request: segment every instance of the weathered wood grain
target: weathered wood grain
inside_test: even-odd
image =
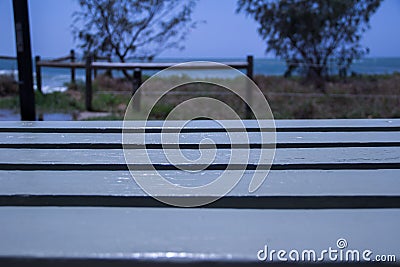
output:
[[[247,171],[236,186],[222,199],[209,205],[212,208],[227,208],[296,209],[312,208],[317,209],[348,208],[400,208],[400,170],[340,170],[336,171],[305,170],[301,171],[271,171],[264,183],[255,193],[248,193],[248,187],[254,171]],[[108,206],[149,207],[166,206],[147,195],[134,181],[130,173],[125,171],[0,171],[0,205],[5,206]],[[223,171],[205,171],[197,173],[189,173],[182,171],[159,171],[160,174],[172,183],[184,186],[201,186],[211,182],[220,176]],[[132,174],[136,177],[143,176],[151,180],[155,173],[148,171],[137,171]],[[167,197],[178,197],[179,193],[171,192]],[[237,171],[227,171],[233,174]]]
[[[148,133],[143,137],[144,134],[136,133],[127,134],[127,136],[133,140],[138,140],[142,138],[143,142],[136,141],[132,141],[124,145],[130,148],[167,149],[175,149],[178,143],[181,149],[196,149],[201,140],[206,139],[212,140],[214,144],[202,144],[202,148],[239,148],[258,148],[270,146],[276,144],[276,148],[301,148],[324,147],[371,147],[394,146],[400,146],[400,134],[397,132],[334,132],[279,132],[276,137],[276,143],[273,142],[275,136],[271,133],[258,133],[251,132],[247,134],[249,142],[248,144],[242,140],[237,142],[237,138],[229,138],[238,136],[238,133],[210,132],[203,133],[165,133],[162,140],[161,133]],[[32,148],[43,149],[47,148],[82,149],[118,149],[122,148],[122,135],[119,133],[107,133],[103,134],[95,133],[44,133],[12,132],[10,133],[0,133],[0,148]],[[172,141],[171,137],[176,137],[176,140]]]
[[[346,164],[350,163],[357,164],[372,164],[377,163],[400,164],[400,150],[396,147],[383,147],[379,148],[371,147],[365,148],[309,148],[287,149],[278,149],[275,154],[274,165],[307,164]],[[72,150],[68,149],[0,149],[0,166],[6,164],[20,164],[43,165],[43,170],[48,165],[66,164],[75,165],[93,164],[116,165],[126,165],[124,154],[121,149],[76,149]],[[215,158],[211,163],[212,165],[225,164],[258,164],[261,149],[250,150],[249,160],[246,156],[240,149],[217,149]],[[126,154],[133,157],[135,161],[128,164],[147,164],[150,158],[152,165],[162,164],[166,165],[171,164],[165,155],[165,151],[154,149],[147,150],[141,149],[127,149]],[[187,149],[181,152],[190,160],[195,160],[200,157],[200,150]],[[237,153],[238,157],[236,159],[230,160],[231,153]],[[196,164],[204,164],[208,162],[199,160]],[[179,150],[167,152],[176,155]],[[209,149],[203,149],[203,153],[210,151]],[[179,162],[179,164],[187,164],[184,162]],[[260,164],[266,164],[266,162],[260,162]]]

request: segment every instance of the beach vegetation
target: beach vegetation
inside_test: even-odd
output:
[[[1,76],[0,74],[0,96],[17,95],[18,93],[18,85],[13,75],[6,74],[2,74]]]
[[[254,80],[269,102],[275,119],[365,118],[400,118],[400,73],[373,75],[361,74],[348,77],[344,80],[337,76],[333,76],[323,84],[325,93],[321,93],[313,83],[308,83],[297,76],[290,77],[255,75]],[[227,93],[223,90],[209,86],[200,88],[198,83],[178,88],[171,93],[163,96],[152,109],[149,119],[164,119],[173,108],[189,98],[203,96],[213,97],[228,104],[236,110],[239,116],[245,117],[245,109],[237,97]],[[126,108],[130,100],[132,92],[128,86],[119,88],[114,85],[125,82],[118,77],[114,82],[99,75],[94,81],[93,100],[93,107],[95,111],[110,114],[105,117],[87,118],[100,120],[105,119],[112,120],[123,119]],[[72,87],[64,92],[57,92],[42,94],[35,92],[36,106],[38,113],[68,113],[77,118],[79,114],[85,111],[85,90],[83,82],[77,80],[76,87]],[[19,99],[18,94],[12,94],[0,97],[0,109],[7,109],[19,112]],[[176,82],[179,77],[171,76],[163,82],[168,84]]]

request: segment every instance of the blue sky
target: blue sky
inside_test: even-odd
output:
[[[163,52],[159,57],[210,58],[216,58],[231,57],[242,58],[251,53],[256,57],[273,57],[264,53],[266,46],[257,33],[257,24],[250,18],[246,18],[245,14],[235,14],[236,0],[200,0],[194,12],[194,20],[205,20],[207,23],[200,24],[197,29],[193,30],[185,42],[186,49],[182,51],[170,50]],[[70,28],[72,21],[72,13],[79,8],[76,0],[29,0],[31,32],[33,54],[45,57],[54,57],[66,55],[70,49],[74,47],[74,43]],[[400,24],[400,0],[385,0],[371,21],[371,29],[365,33],[362,43],[370,48],[370,56],[379,57],[400,57],[400,36],[398,28]],[[12,0],[0,0],[0,55],[15,55],[14,32],[12,9]]]

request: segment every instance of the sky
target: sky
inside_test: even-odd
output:
[[[273,57],[273,54],[265,54],[266,45],[257,32],[257,24],[254,20],[242,13],[236,14],[236,0],[199,0],[193,14],[193,19],[206,22],[201,24],[189,34],[184,44],[186,48],[182,51],[176,50],[167,50],[158,56],[165,58],[243,58],[247,55],[253,55],[257,57]],[[78,0],[28,0],[29,4],[31,35],[33,55],[39,55],[43,57],[58,57],[66,55],[75,45],[71,31],[72,13],[79,9]],[[366,32],[361,44],[370,48],[370,57],[400,57],[400,36],[398,28],[400,24],[400,0],[385,0],[371,19],[371,29]],[[13,21],[12,0],[0,0],[0,55],[15,56],[15,38]]]

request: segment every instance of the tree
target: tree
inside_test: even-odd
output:
[[[74,36],[79,42],[79,47],[82,48],[85,54],[96,52],[99,55],[110,55],[116,58],[121,62],[126,62],[128,59],[151,60],[162,51],[171,48],[183,49],[182,42],[189,31],[196,26],[196,22],[193,22],[191,17],[195,2],[194,0],[185,1],[175,0],[78,0],[81,10],[73,14],[74,19],[73,32]],[[126,78],[131,79],[132,77],[127,71],[123,71]]]
[[[371,16],[379,7],[381,0],[283,0],[279,1],[243,0],[238,0],[237,12],[243,12],[252,17],[259,23],[258,32],[267,44],[267,52],[274,52],[279,57],[285,60],[288,68],[285,75],[290,75],[293,70],[300,69],[305,72],[307,77],[321,78],[329,73],[329,64],[334,64],[343,74],[349,68],[354,59],[358,59],[369,52],[368,48],[361,47],[360,40],[363,33],[370,27],[369,22]]]

